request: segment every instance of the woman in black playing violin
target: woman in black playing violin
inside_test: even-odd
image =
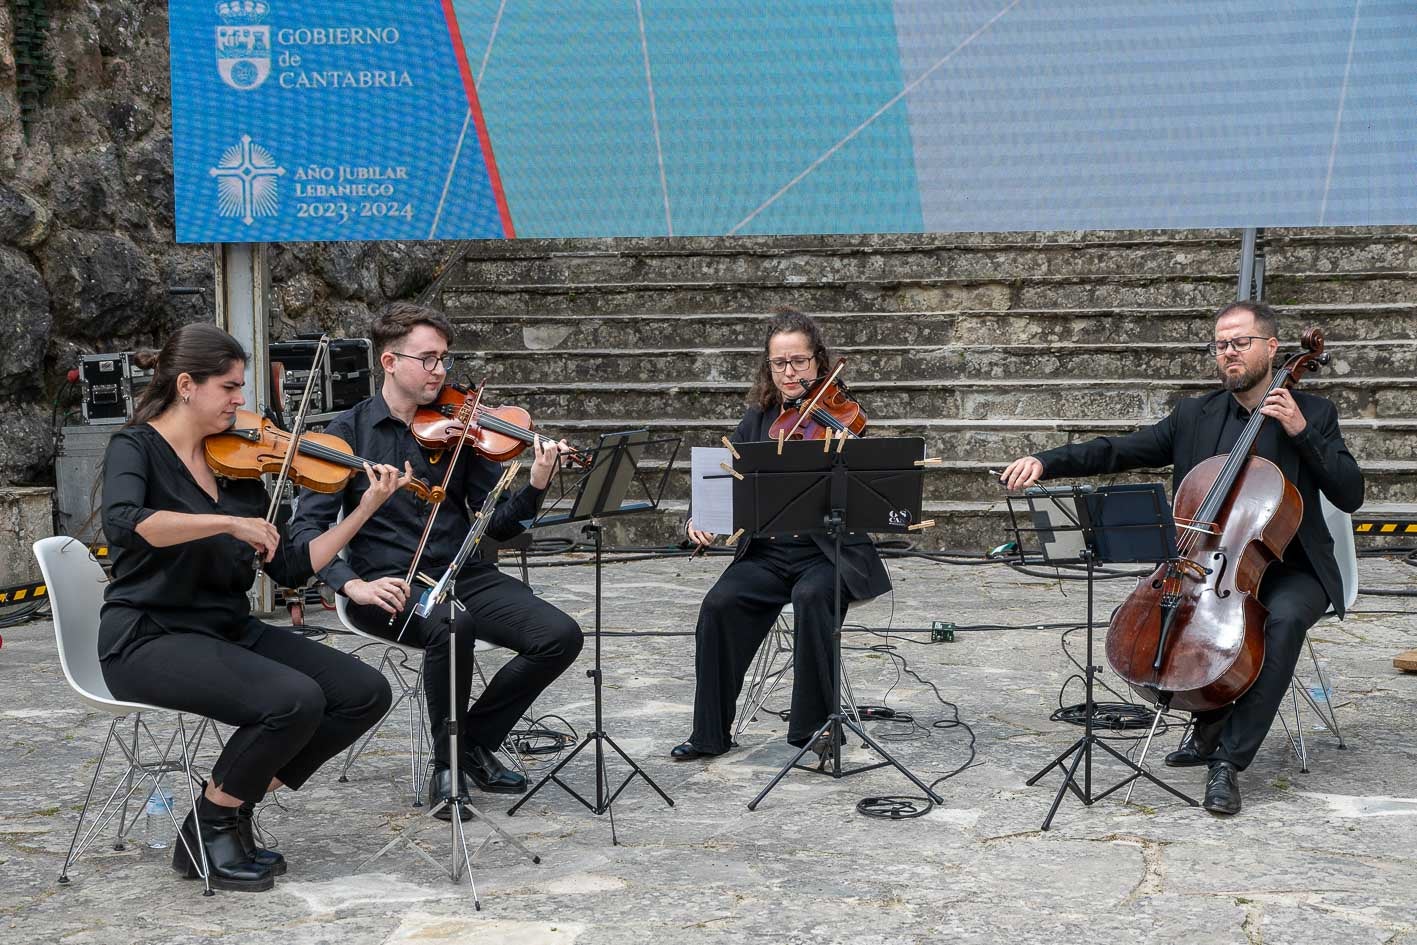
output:
[[[410,479],[390,466],[364,467],[371,483],[358,509],[336,527],[300,542],[287,541],[265,518],[268,495],[259,479],[218,480],[203,458],[206,437],[229,430],[240,405],[247,356],[235,339],[213,324],[191,324],[174,333],[151,364],[156,370],[130,422],[112,437],[103,462],[103,531],[113,550],[112,573],[100,618],[99,654],[105,680],[115,698],[190,712],[235,726],[174,846],[173,868],[188,878],[198,877],[197,819],[214,888],[252,891],[268,890],[286,865],[280,854],[256,847],[251,822],[253,804],[278,785],[296,789],[328,759],[343,751],[382,717],[392,701],[388,683],[378,671],[355,658],[284,628],[264,624],[251,615],[246,594],[255,577],[255,559],[284,586],[298,586],[329,561],[383,502]]]
[[[787,741],[801,748],[830,715],[835,670],[833,638],[835,545],[823,535],[766,537],[739,542],[733,561],[704,598],[696,629],[696,685],[693,733],[670,752],[675,761],[684,761],[724,754],[730,747],[735,705],[750,663],[784,606],[792,603],[795,622],[794,679]],[[749,407],[730,440],[736,443],[770,440],[769,431],[785,405],[797,399],[813,381],[828,374],[830,359],[823,333],[814,318],[785,308],[768,322],[762,363],[749,397]],[[890,590],[889,579],[869,535],[847,533],[841,551],[840,569],[844,601],[857,601],[876,597]],[[715,536],[697,529],[691,517],[686,526],[687,535],[698,544],[709,544]],[[831,746],[824,744],[812,746],[821,755]]]

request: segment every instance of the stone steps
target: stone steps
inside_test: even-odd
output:
[[[872,419],[905,416],[978,419],[1044,417],[1081,420],[1089,417],[1134,418],[1139,424],[1167,413],[1178,400],[1214,389],[1214,380],[1178,382],[1143,379],[1103,380],[1050,379],[994,380],[915,379],[853,382],[850,387]],[[739,382],[570,382],[554,385],[493,382],[487,390],[488,403],[511,403],[528,409],[539,425],[553,431],[566,420],[597,418],[613,422],[661,414],[720,419],[726,430],[734,427],[745,406],[745,386]],[[1396,418],[1417,416],[1417,377],[1318,377],[1304,381],[1302,389],[1327,397],[1335,403],[1341,417]]]
[[[1088,234],[998,234],[998,239],[978,239],[976,234],[882,237],[774,237],[719,241],[699,239],[633,240],[518,241],[514,248],[494,243],[476,244],[465,259],[457,286],[613,283],[778,282],[871,280],[886,277],[901,279],[983,279],[1054,276],[1151,274],[1176,275],[1237,269],[1241,237],[1240,231],[1203,231],[1195,234],[1137,233],[1109,239]],[[1271,272],[1417,271],[1417,237],[1408,232],[1385,235],[1307,234],[1301,231],[1271,231],[1266,247]]]
[[[1126,320],[1126,341],[1201,343],[1208,338],[1214,306],[1179,308],[1052,309],[996,311],[873,312],[866,316],[856,312],[813,313],[833,341],[858,345],[901,344],[923,345],[1099,342],[1116,334],[1119,322]],[[472,350],[535,350],[615,349],[675,345],[690,347],[756,347],[762,344],[764,314],[722,313],[677,314],[647,312],[634,314],[591,315],[561,314],[452,315],[455,330],[454,347]],[[1417,303],[1376,303],[1282,307],[1279,335],[1290,346],[1308,327],[1321,326],[1330,341],[1394,339],[1417,340]]]
[[[924,436],[928,455],[950,460],[1001,463],[1058,445],[1101,435],[1120,435],[1137,429],[1137,421],[1128,419],[948,419],[892,418],[873,421],[871,429],[874,436]],[[602,433],[644,428],[656,436],[682,436],[683,447],[719,445],[722,436],[732,431],[734,423],[708,418],[670,418],[564,420],[555,425],[554,432],[580,447],[590,447]],[[1412,461],[1417,455],[1417,417],[1376,419],[1353,418],[1343,421],[1344,440],[1360,463],[1382,460]]]
[[[1138,377],[1191,378],[1212,376],[1215,362],[1198,344],[1174,342],[919,346],[915,345],[841,346],[836,352],[850,361],[847,378],[865,380],[920,378],[998,379],[1020,377],[1074,379],[1122,379]],[[740,348],[642,349],[584,349],[560,352],[551,374],[560,382],[596,382],[695,379],[745,382],[757,373],[762,351],[757,346]],[[1327,348],[1333,359],[1329,369],[1338,376],[1411,376],[1417,373],[1417,341],[1336,341]],[[540,351],[455,351],[465,376],[501,383],[548,377],[547,354]]]
[[[785,304],[809,311],[906,311],[1052,309],[1115,307],[1214,307],[1234,296],[1236,277],[1232,271],[1169,275],[1105,275],[906,279],[890,278],[845,281],[805,280],[796,284],[768,281],[730,282],[594,282],[567,284],[446,285],[442,295],[444,309],[453,315],[566,314],[597,315],[651,312],[764,312]],[[1280,305],[1382,303],[1417,295],[1417,276],[1407,272],[1370,270],[1337,273],[1315,272],[1270,273],[1266,282],[1267,299]]]

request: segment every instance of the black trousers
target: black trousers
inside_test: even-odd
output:
[[[701,606],[696,630],[694,727],[689,742],[700,751],[718,753],[730,748],[737,699],[749,667],[784,605],[792,603],[795,617],[794,675],[787,741],[801,747],[831,714],[836,651],[833,640],[835,568],[815,546],[778,549],[764,543],[754,546],[745,557],[731,564],[707,594]],[[842,589],[843,616],[850,596]]]
[[[487,565],[470,564],[457,576],[456,593],[465,610],[458,614],[456,704],[464,713],[459,735],[462,749],[472,744],[495,750],[544,689],[575,661],[585,640],[577,621],[554,606],[536,597],[524,583]],[[423,677],[436,765],[448,765],[448,721],[450,717],[448,608],[445,604],[426,620],[414,617],[400,641],[424,649]],[[476,638],[513,650],[517,654],[492,677],[482,695],[468,708],[474,664],[473,655]],[[382,638],[394,640],[416,601],[412,601],[390,628],[388,614],[376,607],[349,604],[347,615],[359,628]]]
[[[1326,611],[1329,601],[1322,586],[1310,570],[1275,563],[1266,570],[1259,597],[1270,613],[1265,625],[1265,654],[1259,675],[1251,687],[1233,704],[1211,712],[1195,714],[1196,722],[1206,724],[1224,721],[1219,744],[1209,761],[1229,761],[1242,771],[1249,766],[1277,716],[1301,654],[1307,631]]]
[[[391,703],[390,685],[376,669],[345,653],[281,627],[267,626],[249,648],[198,633],[160,633],[103,662],[103,674],[114,697],[205,716],[236,728],[212,769],[212,781],[227,793],[250,803],[261,800],[272,777],[297,790],[319,767],[353,743],[386,713]]]

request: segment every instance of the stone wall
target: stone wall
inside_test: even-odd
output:
[[[67,411],[77,413],[78,391],[64,382],[80,354],[155,345],[179,324],[212,318],[213,264],[210,246],[175,244],[166,3],[138,0],[20,2],[0,1],[0,410],[5,426],[0,439],[0,484],[51,484],[56,431]],[[412,296],[428,283],[438,260],[452,244],[356,244],[275,245],[272,262],[275,292],[272,334],[277,338],[320,328],[339,335],[361,335],[373,311],[389,299]],[[40,5],[48,10],[43,49],[53,70],[48,89],[28,122],[22,122],[15,45],[17,17]],[[201,287],[202,295],[170,295],[171,287]]]

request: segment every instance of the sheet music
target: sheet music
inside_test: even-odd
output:
[[[732,466],[730,451],[721,447],[694,447],[691,452],[691,510],[695,528],[719,535],[730,535],[733,530],[732,497],[732,484],[734,480],[720,467],[720,462]],[[712,479],[708,476],[719,476],[723,478]]]

